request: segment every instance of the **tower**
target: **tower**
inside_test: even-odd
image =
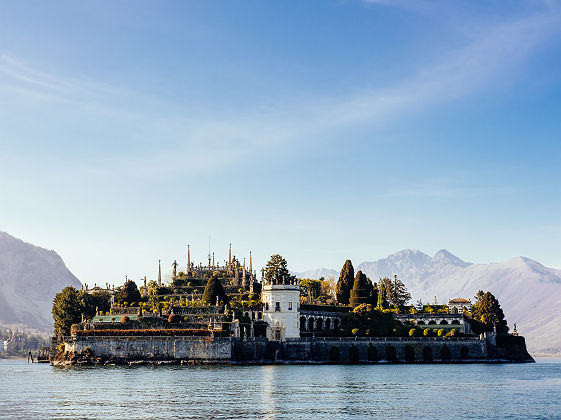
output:
[[[263,285],[262,294],[262,300],[264,304],[263,319],[268,323],[267,332],[267,337],[271,340],[283,340],[286,338],[296,338],[300,337],[299,307],[300,297],[300,286],[288,280],[279,284],[275,284],[268,282]]]
[[[229,255],[228,264],[230,265],[232,262],[232,257],[231,246],[231,242],[229,245]]]
[[[215,267],[215,263],[214,252],[212,254],[212,267]]]
[[[252,265],[252,254],[250,250],[249,268],[250,275],[252,272],[253,274]]]

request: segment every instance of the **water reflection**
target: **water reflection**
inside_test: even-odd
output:
[[[0,361],[0,418],[141,418],[256,418],[291,419],[365,417],[401,418],[406,417],[442,417],[443,413],[453,413],[454,417],[512,417],[559,417],[561,406],[558,396],[561,385],[561,364],[548,362],[525,365],[422,365],[332,366],[169,366],[107,367],[59,369],[46,365],[29,365],[20,361]]]

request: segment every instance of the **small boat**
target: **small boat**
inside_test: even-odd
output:
[[[51,350],[50,347],[41,347],[38,354],[36,363],[50,363],[50,354]]]

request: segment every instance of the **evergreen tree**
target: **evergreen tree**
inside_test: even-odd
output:
[[[266,283],[275,284],[291,284],[296,281],[295,277],[290,274],[288,269],[286,260],[278,254],[274,254],[267,263],[265,269],[264,277]]]
[[[81,322],[81,316],[82,310],[78,296],[78,291],[73,287],[69,286],[66,287],[60,292],[56,294],[53,300],[52,313],[54,321],[54,332],[56,336],[70,335],[70,331],[72,324]]]
[[[475,297],[476,301],[472,306],[472,314],[474,319],[484,324],[485,331],[492,331],[494,326],[496,326],[497,332],[504,334],[508,333],[507,321],[505,319],[504,314],[498,300],[494,296],[490,291],[486,292],[478,291]]]
[[[131,280],[127,280],[123,286],[119,288],[116,296],[116,300],[120,303],[128,302],[127,303],[137,302],[141,301],[141,296],[137,286],[135,282]]]
[[[395,275],[392,284],[392,292],[391,303],[396,307],[404,306],[411,299],[411,295],[401,280],[398,279],[397,275]]]
[[[370,303],[371,299],[372,291],[373,287],[371,282],[362,271],[359,270],[356,275],[354,280],[353,287],[350,293],[350,297],[349,302],[350,306],[355,307],[361,304],[366,304]]]
[[[211,305],[215,305],[217,296],[219,302],[227,303],[228,299],[221,282],[217,276],[211,276],[206,285],[203,293],[202,300],[206,302]]]
[[[353,287],[354,283],[354,268],[352,264],[351,260],[346,260],[342,269],[340,273],[339,279],[336,286],[336,298],[339,303],[346,305],[349,303],[350,293]]]
[[[383,304],[385,303],[385,295],[386,295],[384,283],[381,278],[380,280],[378,290],[377,301],[376,308],[380,310],[384,308],[387,305]]]
[[[384,278],[380,280],[380,284],[383,285],[385,296],[389,305],[396,307],[404,306],[411,298],[410,294],[407,290],[404,284],[398,278],[395,274],[393,280],[388,278]]]
[[[110,302],[110,296],[109,292],[105,291],[100,291],[92,293],[88,293],[84,290],[78,291],[78,298],[79,304],[81,308],[81,313],[84,313],[86,319],[89,319],[96,315],[96,308],[100,311],[104,311],[106,312],[110,310],[111,303]]]
[[[298,283],[301,289],[301,296],[309,297],[312,298],[316,298],[320,296],[321,292],[322,285],[322,281],[313,279],[305,278],[307,279],[298,279]]]
[[[379,292],[377,283],[372,283],[372,282],[368,277],[368,281],[372,284],[372,289],[369,303],[375,306],[377,304],[378,296]]]

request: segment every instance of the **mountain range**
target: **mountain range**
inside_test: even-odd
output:
[[[411,293],[414,303],[419,299],[426,303],[432,303],[436,297],[438,303],[447,303],[449,299],[460,297],[469,298],[474,301],[473,297],[478,290],[490,291],[498,298],[511,330],[516,322],[518,332],[525,336],[529,350],[536,354],[561,354],[561,270],[545,267],[540,263],[524,257],[517,257],[500,263],[476,264],[466,262],[445,250],[440,250],[432,257],[420,251],[408,249],[394,253],[383,259],[370,262],[363,262],[355,266],[355,272],[361,270],[373,281],[383,277],[393,277],[394,273],[401,279]],[[301,278],[316,278],[333,276],[336,280],[340,274],[337,270],[322,268],[294,274]]]
[[[15,328],[35,330],[46,333],[52,332],[53,322],[51,315],[52,302],[55,295],[65,286],[73,286],[80,289],[82,284],[68,269],[61,258],[55,251],[49,250],[27,243],[4,232],[0,232],[0,325]]]
[[[535,354],[561,354],[561,270],[545,267],[539,263],[524,257],[517,257],[500,263],[474,264],[464,261],[445,250],[440,250],[432,257],[420,251],[408,249],[392,254],[385,258],[370,262],[363,262],[355,266],[355,271],[361,270],[374,281],[382,277],[391,277],[396,273],[411,293],[414,303],[419,299],[430,304],[436,298],[439,303],[446,303],[449,299],[459,297],[472,298],[478,290],[491,291],[499,300],[511,329],[516,322],[519,332],[526,337],[529,350]],[[54,295],[66,286],[81,288],[81,282],[68,270],[58,253],[25,242],[0,231],[0,325],[52,332],[51,306]],[[339,270],[320,268],[295,274],[301,278],[339,277]]]

